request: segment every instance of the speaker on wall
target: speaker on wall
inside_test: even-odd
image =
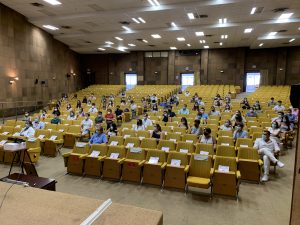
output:
[[[294,109],[295,108],[299,108],[300,94],[300,83],[298,84],[296,84],[291,86],[290,97],[290,101]]]

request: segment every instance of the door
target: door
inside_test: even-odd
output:
[[[137,84],[137,74],[133,73],[125,73],[125,80],[126,90],[128,90],[134,88],[134,86],[138,85]]]
[[[181,82],[182,90],[184,90],[189,86],[193,86],[194,84],[194,73],[182,73],[181,76]]]
[[[260,84],[261,76],[260,72],[247,72],[246,77],[246,92],[253,92],[258,88]]]

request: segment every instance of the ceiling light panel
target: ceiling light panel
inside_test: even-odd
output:
[[[132,19],[135,23],[140,24],[140,21],[135,18],[132,18]]]
[[[187,13],[188,18],[191,20],[195,19],[194,13]]]
[[[43,27],[51,30],[58,30],[60,29],[56,27],[51,25],[43,25]]]
[[[200,31],[202,32],[195,32],[196,36],[204,36],[204,32]]]
[[[203,47],[206,49],[208,49],[210,47],[207,45]]]
[[[219,20],[219,24],[226,24],[227,22],[227,18],[220,18]]]
[[[276,32],[271,32],[267,35],[270,36],[274,36],[278,33]]]
[[[221,46],[224,44],[221,42],[218,44]]]
[[[56,0],[43,0],[43,1],[48,3],[52,5],[61,5],[62,3]]]
[[[129,44],[128,45],[128,46],[135,47],[136,45],[131,43]]]
[[[227,39],[228,37],[228,35],[221,35],[221,39]]]
[[[146,23],[146,21],[141,17],[140,17],[137,19],[143,23]]]
[[[246,28],[244,31],[244,33],[251,33],[253,29],[254,28]]]
[[[255,14],[257,8],[255,7],[254,6],[251,10],[250,14],[252,15]]]
[[[98,50],[103,51],[107,50],[103,48],[98,48]]]
[[[188,47],[191,47],[191,44],[187,44]]]
[[[265,44],[263,43],[261,43],[260,42],[259,47],[261,47]]]
[[[151,36],[155,39],[160,39],[162,37],[158,34],[152,34]]]
[[[207,42],[204,40],[199,40],[199,42],[202,44]]]
[[[110,41],[106,41],[105,43],[109,45],[113,45],[114,43]]]
[[[291,42],[295,41],[294,37],[293,39],[290,39],[289,42]]]
[[[180,41],[185,41],[185,38],[183,37],[177,37],[177,40]]]
[[[153,6],[160,6],[160,2],[159,4],[158,0],[148,0],[149,3]]]
[[[142,40],[144,43],[148,43],[148,41],[144,39]]]
[[[177,27],[177,25],[173,22],[171,22],[171,26],[173,27]]]
[[[121,27],[127,31],[131,31],[132,30],[128,27],[124,26]]]
[[[289,22],[290,17],[295,13],[283,13],[278,17],[277,22],[280,23],[285,23]]]
[[[116,37],[114,38],[120,41],[124,40],[123,39],[119,37]]]
[[[171,50],[176,50],[178,48],[174,47],[170,47]]]

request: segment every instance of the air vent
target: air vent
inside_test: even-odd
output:
[[[265,7],[258,7],[255,12],[254,14],[261,14],[263,12],[264,8]]]
[[[150,47],[155,47],[155,45],[147,45]]]
[[[287,30],[279,30],[278,33],[282,33],[287,32]]]
[[[33,6],[38,7],[43,7],[45,5],[35,2],[33,3],[29,3]]]
[[[207,18],[208,16],[209,15],[202,14],[198,16],[201,18]]]
[[[282,7],[283,8],[276,8],[272,10],[274,13],[282,13],[289,9],[290,8],[286,8]]]
[[[288,42],[284,42],[286,43],[280,43],[283,45],[287,45],[291,43]]]
[[[135,39],[138,41],[143,42],[143,39]]]
[[[221,42],[214,42],[212,43],[218,44]]]
[[[83,41],[88,44],[89,44],[93,42],[87,41]]]
[[[123,25],[130,25],[130,22],[126,21],[120,21],[119,23]]]
[[[208,34],[206,34],[205,37],[212,37],[214,35]]]
[[[71,26],[61,26],[62,29],[71,29]]]

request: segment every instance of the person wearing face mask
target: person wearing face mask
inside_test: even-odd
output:
[[[83,112],[83,108],[79,108],[77,116],[77,118],[82,117],[86,116],[85,115],[84,110]]]
[[[185,104],[184,103],[183,108],[180,109],[178,113],[182,115],[189,115],[189,112],[190,114],[188,107],[187,109],[187,104]]]
[[[290,123],[288,117],[285,115],[284,115],[279,126],[280,128],[281,133],[280,136],[281,136],[280,138],[284,145],[285,146],[287,147],[287,137],[288,133],[291,129],[290,127]]]
[[[193,107],[192,110],[195,111],[199,111],[199,106],[198,102],[195,102]]]
[[[86,105],[87,101],[87,97],[85,95],[82,101],[82,103],[85,103]]]
[[[89,143],[90,147],[93,144],[101,144],[105,143],[104,144],[108,142],[107,139],[106,135],[103,131],[103,127],[96,127],[95,133],[93,135],[89,141]]]
[[[74,111],[72,111],[74,110],[70,111],[69,116],[68,114],[67,120],[76,120],[77,119]]]
[[[43,129],[45,128],[45,124],[39,120],[39,117],[36,117],[34,120],[33,124],[32,122],[32,127],[35,129],[40,129],[38,130]]]
[[[199,136],[203,133],[202,132],[200,125],[200,120],[194,120],[194,124],[192,128],[191,129],[190,134],[194,134],[198,136]]]
[[[248,132],[244,130],[243,131],[244,125],[242,124],[240,124],[236,126],[235,129],[233,136],[233,137],[235,141],[239,138],[248,138]]]
[[[110,128],[112,123],[114,122],[112,121],[116,119],[115,118],[114,114],[113,114],[111,109],[109,109],[108,108],[107,113],[105,116],[106,123],[107,125],[107,129],[108,129]]]
[[[118,105],[116,107],[115,113],[117,121],[117,123],[120,122],[122,122],[123,116],[123,110],[119,108],[121,107]]]
[[[94,102],[88,112],[91,113],[97,113],[98,111],[96,107],[95,108],[95,104]]]
[[[201,121],[201,122],[206,124],[208,119],[209,119],[209,117],[207,113],[205,113],[205,108],[202,107],[198,112],[195,119],[197,119]]]
[[[241,111],[237,110],[235,114],[233,115],[231,119],[233,126],[234,127],[237,125],[242,123],[245,124],[246,122],[245,118],[242,116]]]
[[[67,104],[66,110],[69,112],[73,110],[71,106],[71,104]]]
[[[40,118],[42,121],[46,120],[44,119],[48,117],[47,111],[46,113],[46,110],[42,110],[42,112],[40,116]]]
[[[285,108],[282,104],[282,102],[283,101],[279,100],[276,106],[274,106],[273,110],[277,112],[281,112],[285,110]]]
[[[142,121],[142,122],[145,127],[150,126],[154,125],[153,124],[151,120],[149,118],[147,113],[145,113],[144,116],[143,120]]]
[[[209,113],[210,116],[220,116],[220,111],[216,110],[214,106],[213,107],[212,105],[211,110]]]
[[[52,113],[53,115],[56,114],[58,116],[62,115],[61,114],[58,108],[56,107],[55,107]]]
[[[32,125],[31,121],[26,121],[25,126],[20,132],[20,136],[27,137],[25,138],[30,138],[34,137],[35,131],[32,127]]]
[[[133,118],[137,117],[136,116],[137,110],[137,106],[133,100],[131,100],[130,109],[131,109],[132,117]]]
[[[88,107],[92,106],[92,104],[91,100],[88,100],[87,102],[87,106],[90,106]]]
[[[190,92],[186,90],[184,94],[187,98],[188,97],[190,96]]]
[[[104,119],[102,115],[102,112],[100,111],[98,111],[97,117],[95,119],[95,123],[96,125],[99,124],[103,123]]]
[[[61,124],[61,120],[57,114],[54,114],[54,118],[51,120],[51,124]]]
[[[91,129],[93,125],[93,121],[89,118],[91,116],[89,115],[91,114],[87,113],[84,120],[82,120],[81,125],[81,132],[82,136],[89,135],[90,133],[90,129]]]
[[[180,128],[185,128],[187,131],[189,128],[188,123],[186,118],[184,117],[182,117],[179,125]]]
[[[226,104],[224,108],[224,112],[231,112],[232,111],[231,108],[230,104]]]
[[[214,151],[216,148],[216,140],[211,134],[211,129],[209,128],[204,128],[203,134],[200,139],[200,143],[209,144],[213,144]]]
[[[257,113],[255,112],[253,107],[251,107],[249,111],[249,112],[246,113],[246,117],[257,117]]]
[[[166,123],[168,122],[169,118],[167,111],[164,111],[162,118],[162,121]]]
[[[280,168],[284,167],[284,164],[273,155],[279,153],[280,149],[276,141],[270,138],[270,133],[268,130],[264,130],[263,134],[261,138],[256,139],[254,146],[254,148],[258,150],[258,152],[263,160],[264,164],[264,174],[261,180],[261,181],[265,182],[269,180],[269,174],[270,164],[271,160],[274,164],[277,164]]]
[[[262,111],[260,103],[257,99],[254,105],[253,104],[253,109],[257,112],[261,112]]]
[[[270,138],[275,140],[277,143],[278,145],[280,142],[280,129],[279,124],[275,121],[273,121],[271,126],[272,127],[268,128],[268,130],[270,133]]]
[[[241,101],[240,106],[244,109],[249,109],[250,107],[250,105],[247,98],[245,98]]]
[[[283,119],[284,115],[284,113],[282,112],[278,112],[278,116],[274,118],[272,118],[272,122],[276,121],[280,127],[280,125]]]
[[[117,131],[118,133],[117,128],[117,127],[115,123],[111,123],[109,129],[107,129],[107,132],[106,132],[108,136],[109,137],[113,136],[117,136]]]
[[[80,109],[81,107],[81,101],[79,100],[77,100],[76,109]]]
[[[176,116],[175,112],[173,112],[171,107],[169,108],[167,114],[168,112],[168,117],[172,117],[170,118],[175,117],[176,117]]]
[[[295,116],[292,112],[292,110],[290,107],[287,111],[287,114],[284,114],[287,116],[290,123],[290,124],[291,129],[295,129],[294,128],[297,123],[297,119],[296,114]]]
[[[205,105],[205,104],[202,99],[202,97],[199,97],[197,101],[197,102],[199,106],[200,107],[204,107]]]
[[[28,122],[26,121],[31,121],[32,119],[29,114],[28,112],[25,112],[24,116],[22,120],[23,121]]]
[[[158,106],[155,102],[152,107],[152,112],[158,112]]]
[[[144,127],[143,122],[140,118],[139,120],[138,118],[137,123],[134,127],[135,132],[136,131],[138,131],[143,130],[141,131],[145,130],[145,125]]]
[[[157,139],[157,141],[160,139],[162,135],[161,136],[162,131],[161,126],[158,124],[156,124],[154,128],[154,132],[153,130],[152,135],[151,137]]]
[[[220,130],[228,131],[232,131],[232,125],[230,120],[226,120],[224,124],[220,126]]]
[[[268,104],[269,107],[273,107],[277,104],[276,103],[274,99],[274,97],[271,97],[270,102],[269,100]]]

